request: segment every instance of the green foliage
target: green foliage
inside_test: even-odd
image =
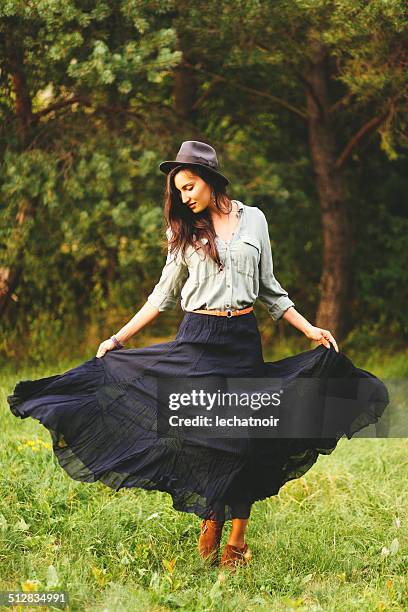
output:
[[[392,336],[401,335],[401,340],[408,331],[408,324],[405,311],[408,298],[408,212],[406,202],[401,199],[408,187],[408,181],[400,172],[404,163],[377,170],[383,182],[375,186],[368,195],[372,199],[367,201],[367,208],[363,205],[359,212],[359,231],[360,239],[356,255],[355,293],[358,298],[356,302],[355,321],[366,318],[368,327],[385,330]]]
[[[328,51],[330,122],[339,154],[361,128],[379,116],[378,129],[350,154],[346,167],[351,209],[356,210],[357,246],[353,299],[353,338],[362,328],[401,337],[408,332],[405,314],[407,278],[406,212],[402,208],[406,135],[405,96],[407,81],[403,52],[408,22],[402,0],[363,2],[344,0],[336,2],[241,0],[233,3],[210,0],[204,6],[189,2],[182,7],[173,0],[122,0],[115,2],[43,0],[37,3],[5,1],[0,6],[0,267],[21,267],[20,278],[0,324],[4,337],[0,350],[2,357],[19,359],[55,348],[67,355],[89,339],[94,343],[126,322],[144,301],[158,279],[164,259],[162,205],[164,178],[156,166],[176,151],[183,139],[198,138],[215,145],[225,174],[231,179],[230,196],[261,208],[268,218],[277,277],[290,294],[299,310],[312,321],[319,300],[318,285],[322,267],[320,212],[307,134],[304,78],[312,40],[320,39]],[[177,107],[176,69],[183,52],[192,68],[190,84],[193,90],[194,110],[189,116]],[[260,308],[260,323],[271,336],[278,333]],[[16,101],[16,69],[27,99]],[[160,319],[171,323],[173,312]]]

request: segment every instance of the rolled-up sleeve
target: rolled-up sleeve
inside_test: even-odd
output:
[[[259,208],[261,219],[261,252],[259,266],[259,291],[258,298],[265,304],[272,319],[276,321],[280,319],[288,308],[295,305],[293,301],[289,298],[287,291],[285,291],[275,277],[273,271],[273,262],[267,221],[263,212]]]
[[[181,258],[179,252],[176,257],[170,253],[170,247],[169,247],[165,264],[162,271],[161,276],[158,282],[155,286],[151,294],[147,297],[147,301],[158,309],[160,312],[166,310],[175,308],[183,286],[188,275],[188,268]],[[166,231],[167,238],[169,238],[169,230]]]

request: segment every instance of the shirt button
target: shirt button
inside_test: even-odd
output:
[[[230,284],[227,284],[228,289],[230,286]]]

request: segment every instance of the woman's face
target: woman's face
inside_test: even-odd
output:
[[[187,170],[180,170],[176,175],[174,179],[175,186],[179,190],[181,199],[184,204],[189,207],[192,212],[197,213],[204,211],[211,203],[211,188],[201,177],[194,175],[191,171],[186,169]]]

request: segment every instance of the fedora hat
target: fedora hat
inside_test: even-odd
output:
[[[218,171],[218,161],[215,149],[209,145],[205,143],[197,141],[184,141],[181,145],[175,160],[164,161],[160,163],[159,168],[163,173],[168,174],[171,170],[177,166],[184,166],[191,165],[204,167],[208,170],[215,174],[225,182],[225,184],[229,184],[229,180],[222,174]]]

